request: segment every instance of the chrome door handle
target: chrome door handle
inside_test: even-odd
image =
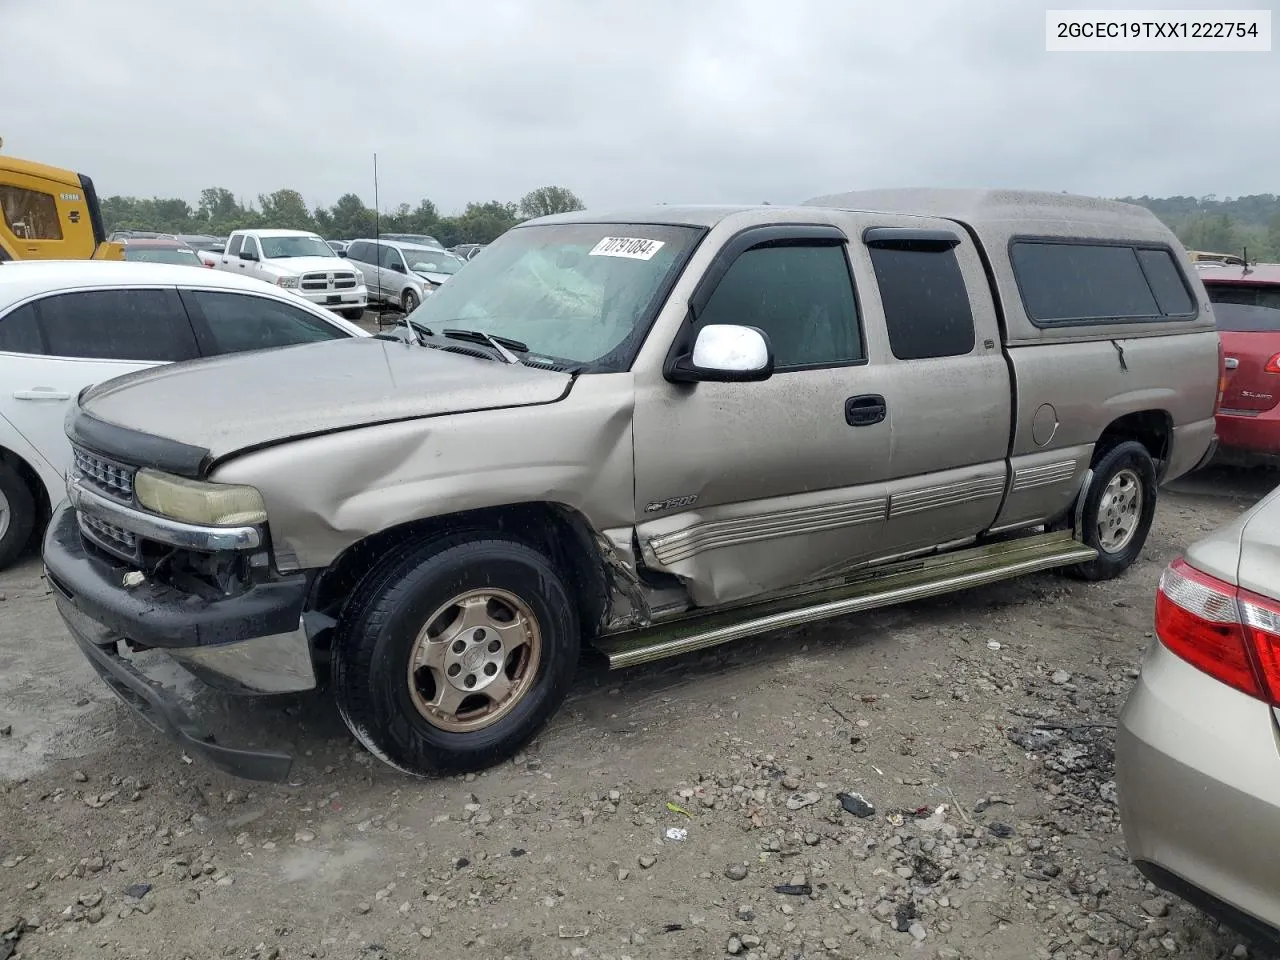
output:
[[[1238,359],[1234,357],[1225,357],[1224,362],[1225,369],[1232,370],[1237,369],[1239,365]]]
[[[57,391],[53,388],[38,387],[25,390],[16,390],[13,395],[15,399],[26,400],[69,400],[71,394]]]

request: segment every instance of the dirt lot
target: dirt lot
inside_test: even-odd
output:
[[[22,931],[0,947],[0,957],[235,958],[563,957],[604,958],[837,957],[1008,958],[1176,956],[1190,960],[1250,956],[1237,937],[1145,887],[1126,859],[1115,813],[1110,727],[1113,720],[1149,641],[1152,594],[1161,568],[1188,543],[1262,496],[1276,478],[1222,473],[1199,477],[1166,494],[1141,564],[1119,581],[1089,586],[1049,575],[801,630],[613,675],[588,660],[570,702],[525,756],[480,776],[438,782],[411,780],[375,762],[353,744],[326,696],[211,704],[246,729],[262,724],[301,752],[290,784],[265,786],[238,781],[185,758],[111,699],[63,635],[34,559],[0,576],[0,715],[0,757],[0,931]],[[839,793],[862,795],[876,810],[868,812]]]

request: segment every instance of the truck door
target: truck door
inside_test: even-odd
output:
[[[238,258],[242,272],[247,276],[263,279],[262,265],[262,253],[260,244],[257,238],[247,233],[243,240],[243,244]]]
[[[722,603],[789,586],[877,553],[883,545],[890,478],[891,420],[874,409],[893,393],[884,366],[874,361],[879,341],[866,336],[846,252],[846,234],[832,226],[771,226],[746,230],[730,240],[708,269],[690,304],[689,342],[700,327],[711,324],[755,325],[770,337],[776,372],[764,382],[672,384],[657,370],[637,371],[634,421],[636,531],[644,562],[651,568],[683,577],[698,605]]]
[[[244,240],[244,235],[237,232],[231,234],[225,250],[218,259],[218,265],[220,269],[231,271],[239,271],[242,263],[239,258]]]
[[[893,387],[891,469],[886,539],[901,551],[929,547],[980,534],[994,523],[1004,496],[1012,412],[1011,383],[996,319],[993,298],[974,243],[962,227],[948,221],[906,217],[875,217],[864,230],[854,263],[868,272],[866,312],[884,324],[888,348],[882,362]]]

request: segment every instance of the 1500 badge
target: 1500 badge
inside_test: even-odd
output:
[[[687,496],[672,498],[666,500],[650,502],[644,509],[644,513],[654,513],[684,507],[692,506],[698,499],[697,495]]]

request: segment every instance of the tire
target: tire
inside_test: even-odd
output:
[[[421,302],[414,290],[405,290],[401,299],[401,309],[407,315],[417,308]]]
[[[21,476],[7,463],[0,461],[0,569],[4,569],[16,560],[27,546],[35,525],[36,515],[36,501],[34,495]]]
[[[455,533],[429,542],[410,545],[388,556],[358,584],[339,622],[333,666],[333,685],[340,712],[352,734],[374,755],[404,772],[419,776],[469,772],[485,768],[510,757],[532,739],[563,701],[576,671],[581,641],[578,617],[560,573],[544,555],[526,545],[503,538]],[[467,597],[466,624],[456,619],[441,635],[446,639],[419,644],[428,627],[450,619],[436,616],[458,597]],[[512,691],[500,705],[487,691],[499,684],[498,672]],[[431,663],[411,672],[410,663],[420,649]],[[431,706],[449,699],[455,704],[452,716]],[[477,693],[466,693],[474,680]],[[484,713],[473,719],[484,702]]]
[[[361,320],[365,312],[364,308],[358,309],[349,309],[341,311],[341,316],[348,321],[357,322]]]
[[[1144,546],[1153,521],[1157,496],[1157,480],[1154,462],[1146,448],[1138,442],[1125,441],[1107,450],[1093,467],[1093,479],[1085,496],[1080,527],[1075,533],[1081,541],[1099,551],[1094,560],[1066,568],[1068,574],[1078,579],[1093,581],[1112,579],[1125,571],[1136,561]]]

